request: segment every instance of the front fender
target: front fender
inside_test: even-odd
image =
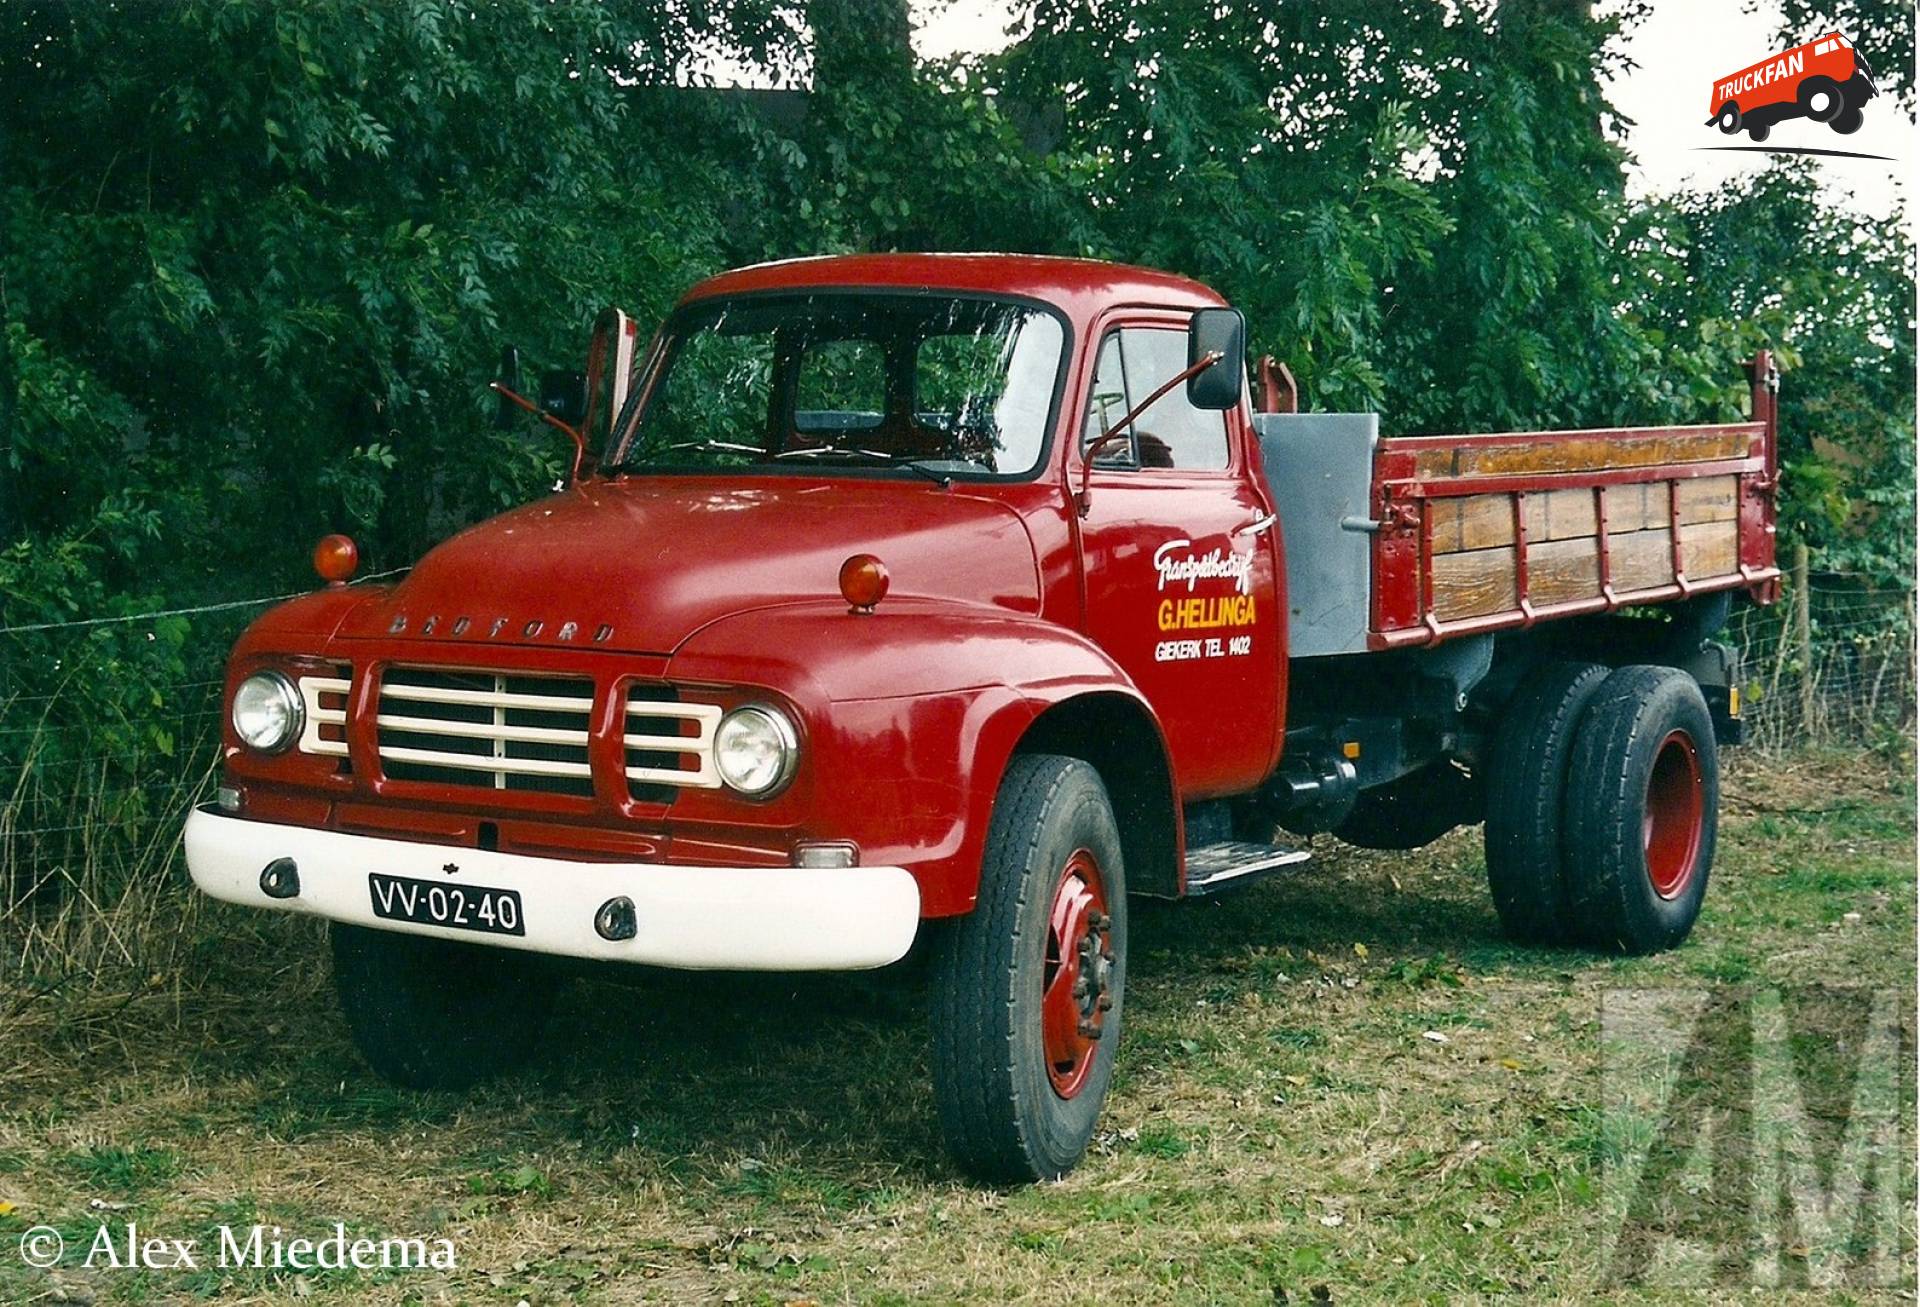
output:
[[[807,736],[808,811],[793,815],[809,839],[854,839],[865,862],[908,867],[920,884],[923,916],[963,914],[973,906],[994,797],[1006,766],[1028,728],[1046,709],[1081,695],[1124,695],[1152,719],[1144,699],[1119,667],[1085,637],[1062,626],[988,606],[901,600],[858,615],[839,603],[808,603],[744,612],[703,627],[674,654],[666,673],[671,682],[762,686],[796,704]]]

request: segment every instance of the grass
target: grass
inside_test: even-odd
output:
[[[641,973],[576,985],[535,1068],[462,1097],[413,1094],[377,1082],[353,1057],[326,984],[320,936],[309,923],[198,905],[170,965],[125,994],[0,987],[0,1302],[66,1297],[113,1303],[306,1297],[326,1302],[1178,1302],[1453,1301],[1500,1294],[1555,1301],[1723,1298],[1750,1290],[1746,1277],[1702,1289],[1627,1282],[1608,1258],[1617,1166],[1668,1138],[1650,1201],[1673,1231],[1740,1229],[1734,1192],[1660,1116],[1611,1108],[1602,1020],[1619,994],[1769,994],[1779,987],[1815,1142],[1836,1153],[1872,1018],[1862,994],[1898,994],[1900,1156],[1913,1157],[1914,795],[1905,774],[1849,756],[1740,764],[1728,782],[1716,879],[1695,937],[1672,955],[1629,960],[1509,947],[1499,936],[1485,893],[1476,832],[1462,832],[1417,855],[1371,855],[1325,843],[1309,870],[1216,900],[1138,910],[1124,1055],[1101,1131],[1083,1167],[1063,1183],[996,1191],[966,1184],[941,1155],[926,1084],[923,978],[910,967],[867,976],[753,977]],[[258,1221],[293,1234],[448,1237],[459,1251],[457,1271],[26,1271],[14,1255],[14,1233],[45,1222],[84,1244],[103,1220],[179,1238]],[[1833,1291],[1841,1301],[1889,1301],[1914,1291],[1911,1163],[1894,1178],[1896,1263],[1886,1283],[1858,1276]],[[1777,1296],[1820,1298],[1821,1265],[1786,1240]],[[1730,1056],[1685,1073],[1723,1104],[1744,1063]]]

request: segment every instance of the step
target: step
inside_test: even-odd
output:
[[[1312,856],[1308,850],[1250,842],[1226,841],[1187,849],[1185,891],[1189,896],[1210,894],[1248,883],[1262,875],[1305,862]]]

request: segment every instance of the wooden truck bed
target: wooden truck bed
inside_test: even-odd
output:
[[[1387,439],[1377,446],[1374,479],[1376,517],[1383,525],[1375,536],[1372,634],[1375,647],[1428,643],[1454,635],[1529,625],[1541,619],[1675,599],[1721,589],[1746,588],[1766,600],[1779,575],[1774,563],[1772,447],[1766,423],[1736,425]]]
[[[1430,644],[1458,636],[1529,626],[1542,620],[1675,600],[1713,591],[1744,589],[1762,603],[1777,596],[1774,527],[1777,451],[1774,371],[1764,350],[1750,364],[1754,421],[1740,424],[1379,438],[1377,415],[1262,412],[1254,416],[1267,484],[1285,530],[1290,652],[1297,659]]]

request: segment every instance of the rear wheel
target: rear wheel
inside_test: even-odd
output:
[[[1592,663],[1562,662],[1546,664],[1527,676],[1502,714],[1494,739],[1488,766],[1485,859],[1492,899],[1506,934],[1517,942],[1535,945],[1560,945],[1569,941],[1570,892],[1563,855],[1563,809],[1569,765],[1581,715],[1608,675],[1607,668]]]
[[[1638,666],[1619,669],[1599,687],[1582,721],[1571,761],[1565,816],[1574,919],[1586,941],[1602,948],[1640,955],[1676,946],[1690,933],[1704,899],[1717,835],[1718,769],[1712,721],[1698,685],[1685,673],[1666,667]]]
[[[440,939],[334,923],[330,927],[336,993],[355,1045],[377,1074],[403,1086],[421,1089],[459,1089],[523,1063],[536,1045],[550,1011],[556,980],[535,958],[507,950],[479,947]]]
[[[1806,116],[1816,122],[1829,122],[1845,108],[1845,100],[1840,85],[1831,78],[1824,76],[1814,76],[1804,80],[1797,89],[1796,98],[1799,107]]]
[[[1081,760],[1049,755],[1025,755],[1011,763],[996,800],[975,909],[947,925],[934,944],[932,963],[932,1062],[934,1095],[948,1149],[962,1168],[980,1180],[1006,1184],[1056,1178],[1075,1167],[1090,1140],[1109,1086],[1121,1024],[1126,962],[1126,898],[1120,843],[1106,789],[1095,769]]]
[[[1746,128],[1751,140],[1757,143],[1765,141],[1769,137],[1771,129],[1770,124],[1756,123],[1750,125]]]

